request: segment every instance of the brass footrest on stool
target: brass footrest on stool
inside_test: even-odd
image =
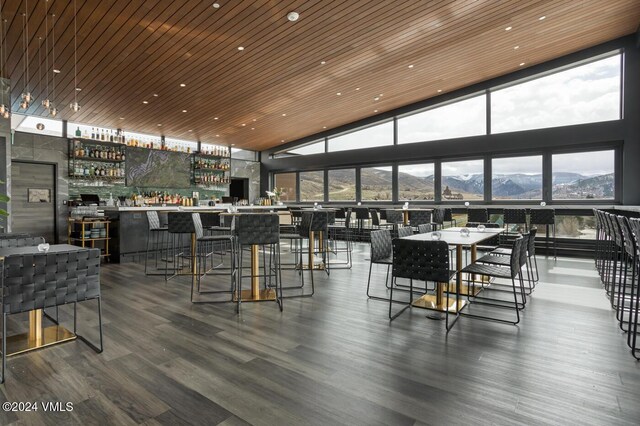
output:
[[[241,290],[241,302],[246,302],[273,301],[276,300],[276,293],[275,289],[264,289],[259,291],[258,295],[254,296],[252,293],[252,290]],[[237,303],[237,297],[234,293],[233,301]]]

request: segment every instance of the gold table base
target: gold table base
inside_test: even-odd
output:
[[[241,302],[246,302],[273,301],[276,300],[276,294],[275,289],[265,289],[257,291],[257,294],[254,294],[253,290],[241,290]],[[237,298],[234,294],[234,301],[237,301]]]
[[[449,297],[449,302],[448,307],[446,303],[446,298],[443,298],[439,304],[437,295],[422,295],[418,300],[413,301],[412,306],[427,309],[435,310],[444,312],[448,311],[451,313],[456,313],[462,309],[465,306],[466,302],[465,300],[459,300],[456,308],[456,302],[455,297]]]
[[[39,329],[37,334],[31,333],[24,333],[7,337],[7,356],[11,356],[20,354],[56,344],[76,339],[76,335],[67,329],[61,326],[55,325]]]

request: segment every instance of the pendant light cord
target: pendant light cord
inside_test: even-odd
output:
[[[28,25],[28,0],[25,0],[25,13],[24,17],[25,25],[25,71],[26,69],[25,76],[25,93],[28,92],[29,76],[29,48]]]
[[[55,78],[56,80],[55,55],[55,14],[52,14],[52,67],[53,71],[52,80],[52,94],[54,95],[51,97],[55,99],[56,95],[56,89]]]
[[[77,105],[77,17],[76,0],[74,0],[74,101]]]
[[[45,65],[46,87],[46,95],[45,99],[49,99],[49,78],[48,55],[49,57],[48,50],[48,0],[45,0],[44,4],[45,8]]]

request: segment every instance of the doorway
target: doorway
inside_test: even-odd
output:
[[[12,179],[11,190],[11,216],[12,232],[19,233],[27,233],[34,236],[43,236],[47,242],[53,243],[57,242],[56,188],[57,172],[55,164],[28,162],[12,161],[11,175]]]
[[[247,200],[249,199],[249,178],[232,178],[230,183],[229,192],[229,197],[237,197],[238,200],[244,199]]]

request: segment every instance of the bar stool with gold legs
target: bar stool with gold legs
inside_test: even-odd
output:
[[[237,305],[237,312],[239,312],[242,301],[265,301],[269,300],[277,302],[281,312],[283,308],[281,270],[279,219],[277,214],[250,213],[237,216],[237,225],[236,229],[238,250],[239,256],[236,299]],[[242,247],[251,247],[251,266],[249,275],[244,275],[243,254]],[[269,257],[263,255],[263,270],[260,274],[259,261],[259,249],[269,252]],[[242,283],[244,278],[249,278],[251,282],[251,290],[242,292]],[[263,278],[263,290],[260,289],[260,278]]]
[[[184,269],[193,264],[192,260],[192,256],[195,251],[195,229],[191,212],[169,212],[168,217],[168,224],[169,244],[167,250],[167,256],[168,262],[173,262],[172,275],[168,275],[170,268],[165,268],[165,280],[171,279],[178,275],[186,275],[191,274],[195,275],[196,272],[194,268],[190,271],[186,273],[183,272]],[[189,260],[189,264],[185,264],[185,260]]]
[[[147,211],[148,231],[145,258],[145,275],[166,275],[166,270],[168,266],[168,260],[166,257],[166,245],[168,237],[168,226],[162,226],[157,211],[153,210]],[[150,252],[152,252],[154,256],[155,266],[155,272],[148,271],[148,260]],[[165,266],[164,271],[158,273],[158,259],[163,260],[162,256],[165,251]]]

